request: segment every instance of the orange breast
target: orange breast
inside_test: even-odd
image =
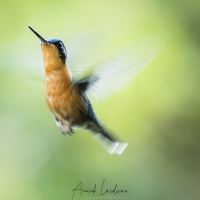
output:
[[[71,76],[68,71],[69,69],[65,67],[65,68],[58,70],[53,71],[47,75],[46,76],[46,102],[53,115],[61,121],[68,118],[71,118],[76,124],[81,123],[82,118],[81,120],[82,115],[81,112],[84,112],[84,106],[82,98],[76,90],[72,87],[71,82]]]
[[[60,112],[66,104],[68,97],[69,99],[70,93],[70,85],[71,79],[68,73],[66,68],[62,68],[64,69],[54,70],[50,72],[52,73],[47,73],[46,76],[46,101],[51,111]]]

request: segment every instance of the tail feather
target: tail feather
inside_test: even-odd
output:
[[[128,143],[114,142],[112,142],[106,138],[101,134],[97,134],[93,136],[95,137],[94,138],[101,143],[102,146],[106,148],[109,153],[111,154],[115,153],[116,154],[121,155],[128,145]]]
[[[87,124],[87,129],[88,129],[95,133],[94,138],[101,143],[102,146],[106,148],[109,153],[111,154],[115,153],[116,154],[121,155],[128,145],[128,143],[124,143],[119,141],[114,135],[110,133],[106,130],[103,127],[98,121],[92,121]]]

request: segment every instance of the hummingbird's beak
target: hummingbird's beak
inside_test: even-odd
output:
[[[30,26],[28,26],[33,33],[40,39],[42,43],[48,43],[48,41],[46,40],[38,33]]]

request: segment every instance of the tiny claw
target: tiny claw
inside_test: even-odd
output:
[[[61,133],[65,136],[69,136],[69,133],[67,132],[62,131]]]
[[[69,135],[72,136],[75,134],[72,128],[70,126]]]
[[[62,134],[65,136],[73,136],[75,134],[72,128],[70,126],[68,130],[62,130]]]

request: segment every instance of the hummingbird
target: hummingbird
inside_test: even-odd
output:
[[[119,87],[126,82],[130,82],[134,77],[129,75],[131,74],[130,67],[122,70],[114,66],[114,71],[119,73],[122,78],[124,70],[126,79],[122,81],[115,76],[107,65],[104,68],[104,74],[100,73],[93,73],[77,80],[72,74],[67,62],[67,51],[63,42],[57,38],[46,39],[43,37],[30,26],[28,26],[33,33],[40,39],[45,71],[45,88],[46,96],[45,94],[46,103],[55,120],[56,124],[64,135],[73,136],[75,127],[86,129],[90,131],[98,138],[100,138],[101,143],[105,146],[110,154],[121,154],[127,147],[128,143],[124,142],[108,130],[97,117],[95,113],[92,105],[88,97],[87,93],[93,86],[97,84],[102,76],[107,77],[107,80],[115,79],[116,77]],[[139,62],[139,70],[136,69],[134,76],[138,74],[155,56],[161,48],[160,46],[155,50],[150,49],[147,54],[147,59],[140,58],[139,60],[134,60],[132,56],[128,56],[136,63]],[[104,84],[107,88],[112,86],[107,84],[104,80]],[[114,63],[120,63],[118,59],[114,59]],[[111,78],[107,75],[111,74]],[[123,58],[123,55],[119,55]],[[130,63],[131,66],[134,63]]]

